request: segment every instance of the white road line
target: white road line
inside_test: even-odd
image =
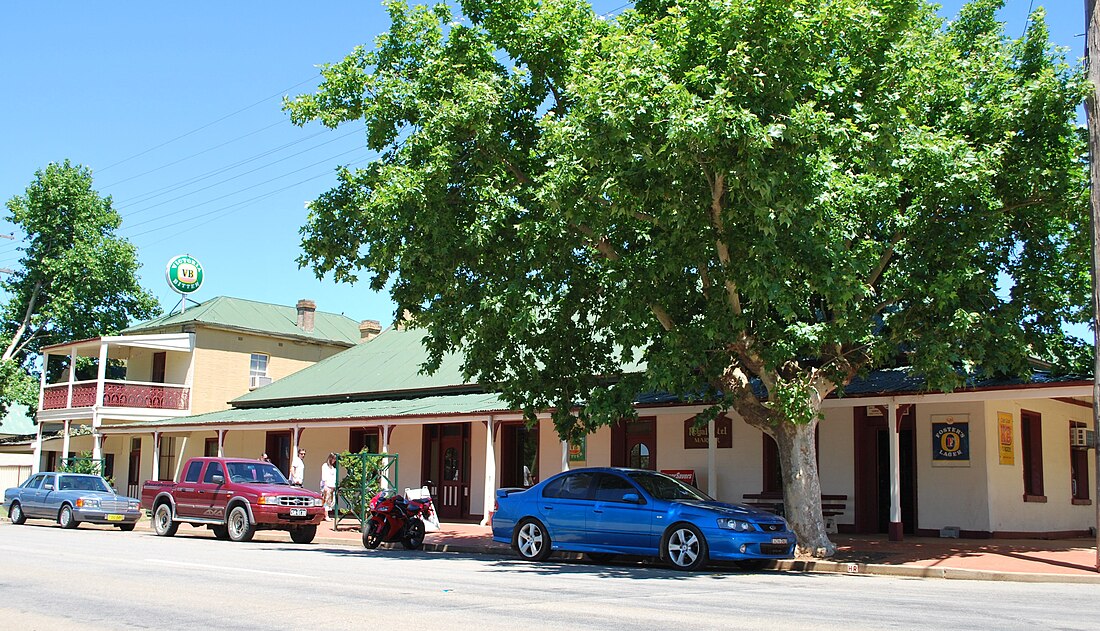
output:
[[[284,577],[295,577],[311,579],[317,577],[310,575],[291,573],[283,571],[270,571],[228,566],[217,566],[205,564],[183,562],[158,559],[145,559],[145,563],[150,563],[208,570],[230,571],[272,575]]]

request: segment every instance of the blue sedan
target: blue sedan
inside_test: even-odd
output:
[[[679,570],[697,570],[711,560],[729,560],[757,566],[762,560],[792,558],[796,539],[783,518],[742,505],[718,502],[696,489],[656,471],[614,468],[590,468],[563,472],[528,489],[498,489],[497,507],[492,519],[493,541],[509,543],[522,559],[543,561],[555,550],[583,552],[597,562],[605,562],[620,554],[661,557]]]
[[[125,531],[132,531],[141,515],[139,499],[118,495],[102,477],[95,475],[50,472],[34,474],[19,486],[4,491],[4,505],[13,524],[21,525],[29,518],[55,519],[64,528],[75,528],[82,522],[114,525]]]

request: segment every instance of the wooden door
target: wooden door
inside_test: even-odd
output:
[[[434,426],[428,434],[429,449],[424,452],[433,460],[426,469],[430,475],[438,475],[438,480],[427,480],[436,482],[433,492],[440,519],[460,519],[468,517],[469,489],[470,424],[466,423],[456,423]]]

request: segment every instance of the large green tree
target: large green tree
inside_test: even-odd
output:
[[[628,414],[638,392],[665,391],[713,404],[707,414],[730,408],[778,442],[789,518],[804,554],[829,555],[835,548],[824,532],[814,440],[822,400],[868,369],[905,362],[934,388],[952,388],[967,374],[1027,374],[1029,354],[1063,363],[1083,350],[1062,332],[1063,321],[1082,321],[1088,292],[1085,154],[1074,111],[1086,87],[1080,73],[1050,47],[1041,11],[1020,40],[1009,39],[994,16],[1000,1],[976,1],[948,24],[921,0],[637,0],[634,9],[606,19],[581,0],[464,0],[458,16],[446,5],[413,8],[388,2],[392,25],[371,50],[359,47],[340,63],[325,66],[319,91],[286,102],[294,123],[364,121],[376,160],[364,169],[341,169],[339,185],[311,203],[301,263],[351,282],[363,271],[425,330],[432,357],[461,347],[468,378],[494,385],[529,414],[550,408],[560,435],[576,437]]]
[[[14,196],[7,202],[8,220],[26,236],[18,268],[1,283],[10,298],[0,311],[3,351],[0,361],[0,405],[16,400],[35,407],[37,403],[37,384],[27,389],[34,360],[42,346],[57,342],[113,334],[127,326],[131,318],[144,320],[161,312],[155,297],[141,287],[136,277],[139,266],[134,246],[116,233],[122,220],[108,197],[103,197],[95,190],[89,169],[66,161],[38,170],[23,195]]]

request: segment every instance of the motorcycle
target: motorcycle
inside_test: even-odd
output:
[[[379,491],[369,502],[370,515],[363,533],[362,539],[364,547],[372,549],[376,548],[383,542],[401,541],[405,549],[413,550],[421,547],[425,534],[424,519],[431,519],[433,509],[430,497],[422,500],[410,500],[391,489]]]

